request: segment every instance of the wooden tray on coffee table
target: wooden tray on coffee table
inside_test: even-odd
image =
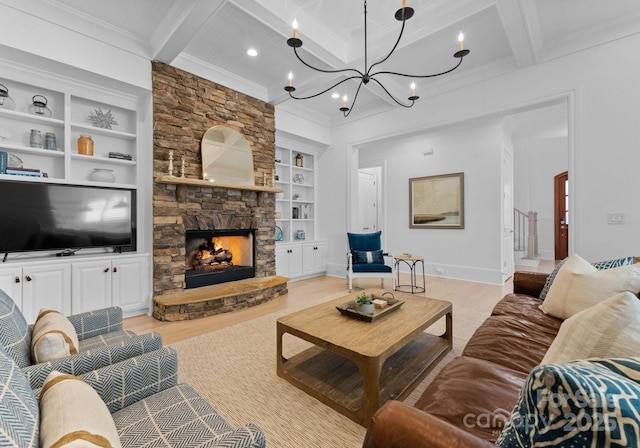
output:
[[[360,320],[368,322],[372,322],[380,318],[401,307],[405,302],[405,300],[396,300],[392,292],[388,292],[381,295],[373,294],[373,299],[379,299],[387,301],[387,306],[383,308],[374,308],[374,312],[372,314],[364,313],[357,311],[355,307],[355,300],[351,300],[335,307],[341,314]]]

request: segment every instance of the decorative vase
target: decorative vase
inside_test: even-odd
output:
[[[78,140],[78,154],[93,156],[94,143],[91,137],[92,136],[81,134]]]
[[[92,181],[98,182],[113,183],[116,179],[115,175],[111,169],[94,168],[92,173],[89,174],[88,178]]]

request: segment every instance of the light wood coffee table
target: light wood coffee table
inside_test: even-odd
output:
[[[356,297],[360,292],[353,293],[282,317],[277,320],[277,374],[307,393],[363,426],[367,426],[372,415],[387,400],[405,398],[436,364],[452,349],[452,306],[450,302],[394,292],[395,299],[406,301],[401,307],[372,322],[365,322],[342,314],[335,308]],[[314,346],[288,359],[283,358],[283,335],[287,333],[314,344]],[[443,317],[446,317],[446,332],[441,335],[432,335],[423,331]],[[369,289],[365,291],[381,294],[383,290]]]

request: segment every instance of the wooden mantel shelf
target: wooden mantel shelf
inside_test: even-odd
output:
[[[212,188],[217,187],[232,189],[256,191],[275,193],[280,193],[284,191],[279,188],[260,186],[241,184],[227,183],[213,182],[205,180],[179,177],[175,176],[162,175],[155,178],[155,182],[159,183],[181,185],[185,185],[201,187],[208,187]]]

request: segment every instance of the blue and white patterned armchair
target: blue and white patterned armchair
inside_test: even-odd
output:
[[[264,448],[266,444],[264,433],[255,425],[251,423],[235,430],[229,426],[208,402],[191,387],[177,382],[177,354],[173,348],[166,347],[79,376],[96,391],[110,412],[123,447],[171,447]],[[41,417],[38,400],[41,389],[33,390],[15,361],[0,347],[0,388],[3,392],[3,397],[0,401],[0,446],[31,448],[40,446],[40,421]]]
[[[33,326],[28,324],[15,303],[5,292],[0,289],[0,347],[4,348],[22,370],[28,379],[32,388],[41,387],[48,374],[54,370],[69,374],[78,375],[158,349],[162,347],[162,338],[157,332],[137,336],[134,332],[122,329],[122,311],[118,306],[74,315],[68,317],[76,331],[80,344],[77,354],[39,364],[33,364],[31,357],[31,339]]]

